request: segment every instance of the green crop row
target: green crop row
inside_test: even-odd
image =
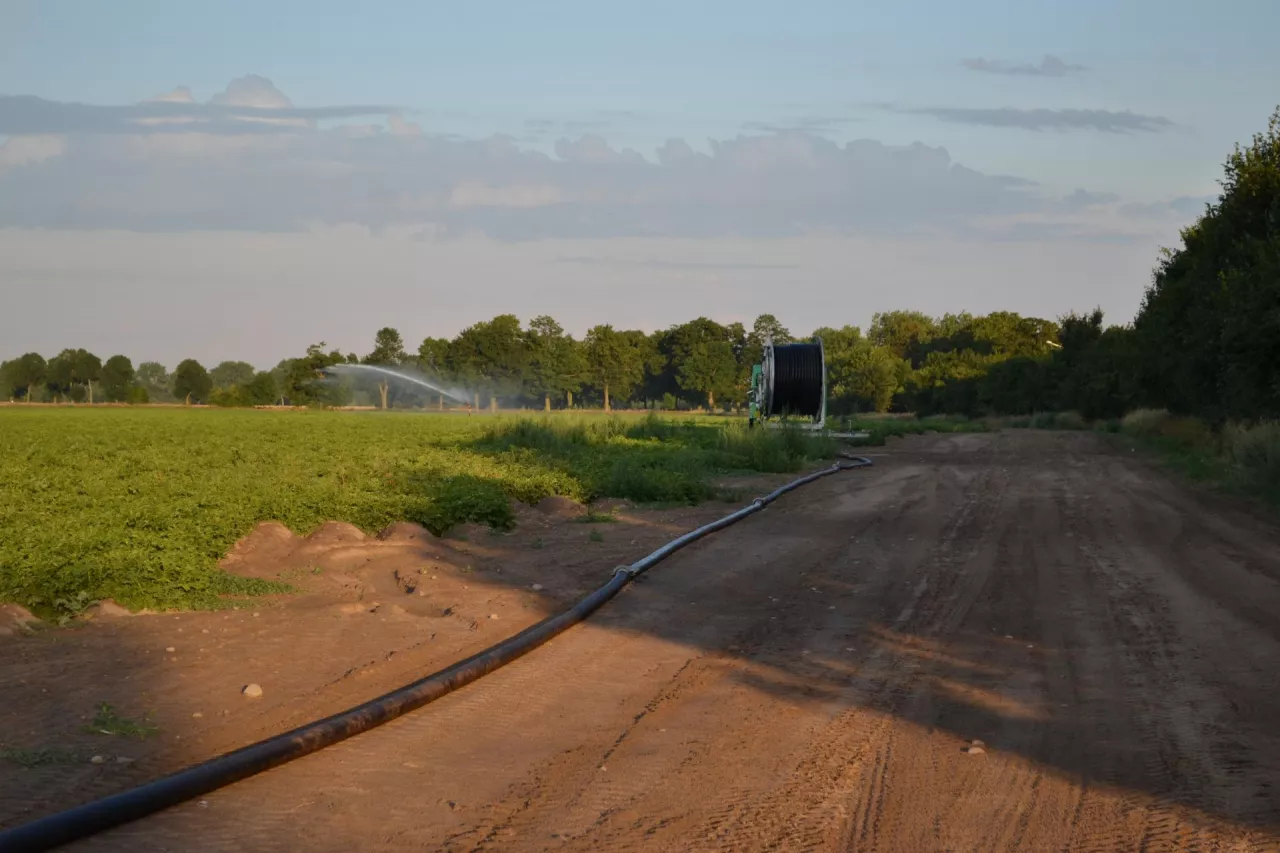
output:
[[[531,418],[304,411],[30,408],[0,407],[0,597],[48,613],[75,613],[96,600],[112,598],[130,607],[183,608],[217,606],[231,597],[279,591],[281,586],[222,573],[216,565],[232,544],[263,520],[279,521],[302,535],[328,520],[348,521],[371,533],[396,520],[415,521],[438,533],[465,521],[505,528],[513,523],[512,499],[530,503],[552,494],[588,501],[607,496],[646,502],[695,502],[714,496],[711,476],[726,471],[794,471],[833,451],[831,445],[790,430],[746,430],[742,424],[648,418],[559,416]]]

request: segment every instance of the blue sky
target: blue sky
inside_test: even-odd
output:
[[[889,149],[921,143],[918,158],[892,175],[921,201],[894,211],[893,223],[936,224],[924,200],[934,191],[955,204],[947,239],[1009,241],[1011,234],[1070,233],[1094,246],[1118,240],[1151,257],[1187,217],[1133,218],[1134,210],[1160,208],[1181,197],[1184,212],[1213,194],[1230,146],[1261,130],[1280,99],[1280,53],[1273,45],[1280,21],[1276,0],[1235,0],[1218,6],[1189,0],[1038,2],[652,2],[628,5],[580,2],[375,3],[319,2],[120,3],[7,0],[0,8],[0,95],[37,97],[61,109],[76,103],[123,109],[181,85],[199,106],[227,89],[230,81],[255,74],[255,92],[293,108],[368,107],[373,117],[342,114],[274,144],[224,127],[202,145],[185,134],[178,154],[175,139],[142,127],[125,143],[82,123],[59,135],[15,112],[33,102],[9,100],[0,111],[0,189],[0,229],[57,229],[70,241],[81,231],[119,228],[132,233],[238,231],[247,237],[297,229],[301,206],[323,210],[324,226],[431,228],[434,214],[372,207],[447,158],[451,166],[412,192],[433,192],[465,163],[468,186],[451,188],[452,228],[477,230],[490,239],[597,240],[584,255],[625,254],[622,241],[653,233],[671,239],[672,253],[713,253],[726,231],[772,239],[799,239],[777,220],[715,219],[750,204],[784,210],[810,232],[839,230],[851,241],[875,229],[872,217],[844,210],[828,195],[789,189],[815,170],[827,170],[894,207],[892,184],[867,181],[900,160],[877,149],[848,153],[843,145],[865,139]],[[758,140],[705,167],[706,175],[738,170],[673,203],[670,193],[686,181],[670,171],[645,179],[615,155],[629,146],[657,164],[657,150],[675,137],[704,153],[740,136]],[[280,186],[297,204],[279,211],[265,195],[243,209],[196,180],[190,158],[211,158],[216,149],[223,188],[240,180],[261,193],[262,176],[295,169],[302,149],[315,171]],[[425,140],[455,140],[454,149],[416,139],[393,151],[385,143],[336,142],[345,124],[389,122],[385,106]],[[925,184],[926,147],[983,176],[980,187]],[[664,208],[614,228],[623,195],[630,211],[655,180],[668,180]],[[551,162],[530,164],[509,153],[488,161],[477,140],[510,135],[514,147],[548,154]],[[749,198],[725,189],[753,181],[757,164],[789,158],[786,173]],[[316,189],[334,160],[354,174],[378,174],[366,187]],[[998,189],[1001,175],[1022,179],[1043,201],[1029,206]],[[585,135],[602,139],[610,165],[584,147],[568,166],[562,155]],[[1142,281],[1110,308],[1120,321],[1138,304]],[[1096,199],[1066,222],[1067,196],[1078,189]],[[157,187],[144,206],[128,191],[140,182]],[[1030,294],[1025,309],[1047,312],[1058,304]],[[753,263],[768,268],[768,247],[752,246]],[[166,182],[196,201],[161,197]],[[867,153],[855,180],[840,169]],[[990,273],[975,269],[967,287],[979,287]],[[268,150],[294,152],[270,165]],[[1006,217],[997,235],[991,217]]]
[[[105,104],[138,101],[180,84],[207,98],[244,73],[265,75],[300,105],[347,103],[393,104],[420,115],[428,129],[477,135],[499,132],[525,137],[527,120],[556,120],[591,128],[647,154],[665,139],[731,136],[753,123],[784,124],[814,117],[843,120],[832,137],[943,144],[958,161],[985,170],[1003,170],[1049,182],[1152,195],[1200,194],[1211,189],[1225,149],[1259,128],[1278,97],[1280,5],[1272,0],[1232,0],[1217,7],[1194,0],[1068,0],[1064,2],[760,2],[756,0],[622,4],[591,2],[352,3],[334,2],[113,3],[6,0],[0,55],[0,92]],[[1170,117],[1180,128],[1152,147],[1151,140],[948,126],[928,118],[887,114],[867,107],[887,101],[906,105],[1126,110]],[[1087,67],[1089,71],[1057,79],[967,72],[960,60],[979,57],[1015,63],[1037,63],[1047,53]]]

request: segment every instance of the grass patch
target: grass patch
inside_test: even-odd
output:
[[[85,728],[86,732],[103,735],[127,737],[138,739],[145,739],[159,734],[159,729],[148,719],[136,720],[120,715],[110,703],[100,703],[92,722]]]
[[[688,420],[673,422],[650,415],[637,420],[615,418],[587,420],[556,417],[510,421],[491,427],[477,445],[501,459],[545,465],[577,483],[577,492],[562,492],[586,503],[600,497],[619,497],[646,504],[693,504],[717,496],[709,477],[718,472],[748,471],[774,473],[793,472],[836,453],[836,442],[795,428],[751,429],[738,420],[719,424]]]
[[[988,431],[988,425],[982,421],[977,421],[961,416],[932,415],[921,418],[910,416],[862,416],[842,419],[837,423],[840,431],[868,433],[867,438],[853,439],[848,443],[858,446],[883,446],[888,438],[935,433],[971,433]]]
[[[55,747],[45,747],[36,749],[0,748],[0,760],[7,761],[27,769],[60,764],[76,763],[79,759],[77,754],[67,749]]]
[[[590,524],[607,523],[616,523],[618,520],[614,514],[610,512],[600,512],[592,507],[588,507],[586,512],[574,520],[578,523]]]

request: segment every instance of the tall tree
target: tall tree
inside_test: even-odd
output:
[[[895,396],[902,388],[902,381],[909,371],[909,363],[897,357],[886,347],[877,346],[862,338],[847,348],[842,348],[834,353],[828,368],[828,380],[829,396],[851,405],[858,410],[871,409],[878,412],[888,412]]]
[[[348,358],[335,348],[325,352],[326,343],[322,341],[308,347],[305,355],[300,358],[284,360],[272,373],[282,398],[294,405],[342,405],[350,399],[351,391],[349,384],[342,381],[322,381],[324,369],[337,364],[349,363]]]
[[[617,331],[609,324],[595,326],[588,331],[584,339],[584,352],[587,370],[592,382],[602,390],[605,411],[612,411],[610,394],[626,397],[644,377],[645,353],[639,342],[639,338],[647,337],[640,333],[636,336]]]
[[[912,345],[917,342],[927,342],[937,334],[937,325],[933,318],[918,311],[893,311],[874,315],[866,337],[875,345],[885,347],[897,358],[906,358]]]
[[[450,343],[449,339],[428,337],[423,340],[418,350],[418,366],[424,372],[430,375],[442,378],[446,375]]]
[[[1236,146],[1224,165],[1221,195],[1195,223],[1182,231],[1182,247],[1164,252],[1134,323],[1150,401],[1180,413],[1201,415],[1217,422],[1227,418],[1256,419],[1280,417],[1280,106],[1271,116],[1266,132],[1256,134],[1248,147]]]
[[[450,341],[444,338],[426,337],[418,348],[418,366],[424,373],[442,383],[449,382],[448,368]],[[445,394],[437,394],[437,407],[443,411]]]
[[[131,360],[123,355],[114,355],[107,360],[102,369],[102,388],[105,399],[111,402],[126,402],[130,400],[130,390],[134,383],[135,373]]]
[[[274,403],[278,395],[278,390],[275,378],[271,372],[261,371],[255,373],[251,379],[242,386],[246,398],[250,405],[263,406]]]
[[[147,393],[149,400],[157,402],[171,401],[173,397],[170,390],[171,378],[166,368],[160,363],[154,361],[142,362],[137,368],[135,376],[136,381]]]
[[[770,340],[774,343],[783,345],[793,342],[793,337],[789,331],[774,315],[765,313],[758,316],[754,321],[752,330],[749,335],[749,343],[762,347],[765,340]]]
[[[89,404],[94,403],[94,383],[101,381],[103,364],[96,355],[79,348],[76,352],[76,373],[87,394]]]
[[[583,376],[586,370],[581,348],[551,316],[542,315],[530,321],[528,332],[529,366],[529,382],[531,390],[543,396],[545,411],[550,411],[552,398],[567,397],[581,388]]]
[[[738,361],[734,354],[733,339],[729,329],[703,316],[673,329],[677,379],[682,389],[706,395],[708,408],[714,409],[716,393],[730,393],[735,387],[738,369]]]
[[[407,360],[402,337],[396,329],[389,327],[384,327],[375,334],[374,348],[372,352],[364,358],[363,363],[390,366],[398,366]]]
[[[188,359],[181,362],[174,371],[173,380],[174,393],[177,398],[183,400],[187,406],[195,402],[207,402],[213,387],[213,382],[207,370],[197,361],[193,359]]]
[[[244,387],[254,378],[256,371],[252,365],[243,361],[223,361],[210,371],[210,375],[214,389],[230,389],[234,387]]]
[[[860,327],[847,325],[840,328],[824,327],[817,328],[808,339],[811,343],[821,337],[826,358],[829,364],[832,357],[840,353],[851,349],[864,339]]]
[[[677,379],[677,366],[675,362],[674,330],[669,328],[655,331],[649,337],[647,348],[650,354],[649,363],[646,367],[642,388],[642,392],[646,400],[661,401],[659,406],[667,408],[678,408],[682,390]]]
[[[408,360],[401,335],[395,328],[385,327],[376,332],[373,351],[362,360],[366,364],[391,367],[399,366]],[[380,376],[377,384],[382,409],[387,410],[390,387],[389,380],[384,376]]]
[[[527,342],[518,317],[505,313],[485,322],[477,323],[464,329],[451,344],[449,354],[449,369],[466,383],[472,384],[477,408],[480,400],[475,385],[481,385],[489,391],[491,408],[496,409],[499,395],[519,394],[524,385],[529,355]]]
[[[98,357],[83,349],[65,349],[48,362],[46,373],[46,384],[55,395],[66,395],[77,401],[87,398],[89,402],[93,403],[93,384],[101,378],[102,364]]]
[[[23,355],[18,358],[6,363],[5,386],[3,390],[6,395],[20,396],[27,402],[33,402],[35,389],[46,381],[47,367],[46,361],[40,354],[32,352]]]

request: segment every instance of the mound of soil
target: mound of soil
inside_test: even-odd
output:
[[[306,537],[306,542],[309,547],[323,548],[343,544],[365,541],[367,538],[363,531],[351,524],[342,522],[330,521],[325,523]]]
[[[85,610],[83,615],[91,618],[100,619],[121,618],[134,615],[131,611],[111,599],[106,599],[92,605]]]
[[[234,545],[220,564],[223,569],[243,576],[256,577],[274,577],[273,567],[282,564],[296,551],[302,540],[284,525],[274,522],[262,522],[251,533],[240,540]]]
[[[570,498],[562,496],[548,496],[539,501],[533,508],[540,514],[551,518],[568,518],[580,516],[585,513],[585,506],[579,502]]]
[[[7,636],[26,632],[31,627],[37,624],[41,621],[29,611],[17,604],[0,604],[0,636]]]
[[[430,541],[436,539],[427,529],[420,525],[409,522],[398,522],[390,525],[380,531],[377,537],[380,541],[395,542]]]

